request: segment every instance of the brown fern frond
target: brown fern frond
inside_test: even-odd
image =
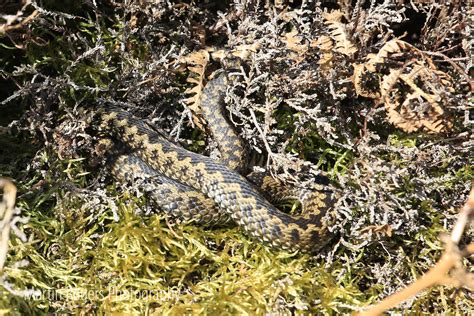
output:
[[[289,49],[295,52],[299,53],[304,52],[307,48],[307,46],[301,44],[301,38],[298,37],[299,33],[297,29],[293,28],[291,31],[286,33],[283,37],[283,41]]]
[[[326,20],[325,23],[328,27],[330,31],[330,36],[334,39],[335,43],[335,51],[350,57],[359,50],[355,46],[351,41],[346,28],[346,24],[342,23],[341,20],[343,16],[342,12],[338,10],[331,11],[333,12],[323,14],[323,18]]]
[[[452,91],[452,86],[447,74],[438,70],[431,68],[421,61],[417,61],[413,65],[400,69],[392,70],[389,75],[384,76],[381,86],[381,92],[389,121],[396,126],[407,132],[414,132],[422,129],[432,133],[437,133],[448,130],[452,125],[441,104],[446,91]]]
[[[248,60],[250,55],[258,50],[261,46],[261,44],[257,42],[250,44],[239,45],[234,49],[229,51],[224,49],[210,51],[210,55],[213,60],[221,61],[223,60],[230,55],[241,59],[242,60]]]
[[[357,95],[373,99],[379,99],[380,97],[379,83],[379,79],[378,75],[374,72],[368,71],[366,64],[354,64],[353,67],[354,69],[353,82]]]
[[[389,41],[379,50],[377,54],[368,54],[367,59],[366,66],[369,71],[375,72],[375,65],[379,64],[384,63],[385,59],[391,55],[395,53],[400,53],[406,51],[410,49],[418,51],[416,48],[404,41],[398,39],[394,39]]]
[[[282,41],[289,50],[291,51],[288,57],[298,63],[304,60],[306,54],[309,48],[309,46],[301,43],[302,39],[299,37],[299,33],[297,29],[293,28],[290,32],[285,33],[282,37]]]
[[[199,50],[201,51],[194,52],[190,54],[185,57],[185,61],[188,65],[187,67],[190,73],[186,81],[194,85],[190,88],[186,89],[185,94],[190,96],[184,100],[188,107],[194,114],[193,118],[194,122],[199,128],[203,128],[203,123],[199,116],[201,112],[201,101],[202,91],[204,87],[205,73],[206,68],[209,62],[209,53],[205,50]]]
[[[321,36],[316,40],[315,40],[310,43],[310,47],[318,47],[322,53],[318,62],[318,63],[321,67],[322,71],[330,68],[334,57],[332,50],[334,47],[334,43],[332,39],[328,36]]]

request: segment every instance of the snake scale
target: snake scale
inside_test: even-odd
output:
[[[223,104],[228,82],[227,74],[223,73],[205,85],[201,102],[202,114],[207,122],[210,133],[217,143],[221,154],[220,161],[189,151],[171,142],[144,121],[118,108],[106,106],[98,111],[101,130],[105,131],[127,148],[127,152],[117,156],[111,165],[112,174],[120,181],[134,181],[139,178],[145,181],[143,187],[162,210],[176,217],[201,223],[219,223],[233,221],[250,235],[272,246],[293,251],[313,252],[322,248],[333,237],[328,229],[329,220],[325,219],[325,215],[331,206],[329,194],[325,186],[319,186],[320,190],[312,194],[312,199],[307,203],[312,211],[298,216],[293,216],[280,211],[265,198],[257,188],[238,172],[244,165],[244,145],[225,117],[223,111]],[[265,184],[264,177],[260,177],[260,185]]]

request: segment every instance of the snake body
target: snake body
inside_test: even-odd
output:
[[[289,250],[300,250],[306,252],[313,252],[324,246],[331,238],[327,223],[323,218],[328,207],[328,196],[323,193],[318,194],[312,212],[299,216],[292,216],[279,210],[263,197],[259,190],[237,171],[243,166],[242,143],[222,114],[222,104],[226,86],[227,77],[223,74],[207,84],[203,92],[202,106],[204,115],[213,136],[218,142],[222,157],[220,161],[189,151],[171,142],[142,120],[118,108],[107,107],[99,111],[100,126],[122,142],[132,153],[119,156],[114,163],[113,172],[118,179],[125,180],[141,175],[148,184],[148,191],[167,213],[174,212],[177,217],[192,218],[200,222],[224,222],[231,219],[252,236],[273,246]]]

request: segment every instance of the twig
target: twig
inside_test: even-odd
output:
[[[3,199],[0,203],[0,219],[1,217],[0,226],[0,273],[3,269],[6,258],[8,247],[9,235],[11,226],[10,225],[12,220],[16,198],[17,189],[15,185],[8,179],[0,178],[0,189],[3,188]]]
[[[426,54],[435,56],[443,58],[444,60],[450,64],[459,72],[461,76],[463,76],[469,85],[472,92],[473,90],[474,92],[474,80],[472,80],[468,74],[457,64],[451,59],[447,56],[441,53],[437,52],[431,52],[425,51]]]
[[[267,166],[270,164],[270,160],[272,159],[274,154],[273,153],[266,139],[265,133],[263,131],[258,123],[257,119],[253,110],[252,109],[248,109],[250,113],[255,126],[260,134],[261,138],[268,153]]]
[[[10,31],[21,28],[25,25],[32,21],[39,13],[37,10],[35,10],[27,17],[23,20],[16,24],[12,25],[5,24],[1,25],[0,26],[0,35],[1,35]]]
[[[462,251],[459,249],[458,244],[461,238],[463,231],[470,222],[474,213],[474,185],[467,201],[460,213],[449,239],[446,240],[446,250],[436,265],[432,268],[418,280],[403,290],[388,297],[366,311],[359,313],[359,315],[369,316],[374,315],[378,315],[385,311],[414,296],[425,289],[435,285],[439,285],[448,283],[460,286],[474,287],[473,281],[474,276],[467,272],[459,273],[464,278],[450,278],[445,275],[455,267],[459,265],[463,257],[474,253],[474,243],[470,244]]]

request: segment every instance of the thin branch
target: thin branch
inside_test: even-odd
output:
[[[35,10],[27,17],[23,20],[16,24],[12,25],[5,24],[1,25],[0,26],[0,35],[1,35],[13,30],[22,28],[24,26],[33,20],[39,13],[37,10]]]
[[[450,64],[459,72],[461,76],[463,76],[469,85],[472,92],[473,90],[474,92],[474,80],[472,80],[468,74],[457,64],[451,59],[445,55],[441,53],[437,52],[431,52],[425,51],[426,54],[435,56],[443,58],[444,60]]]
[[[249,109],[253,122],[255,126],[260,134],[261,138],[268,153],[267,166],[270,164],[270,159],[273,158],[274,155],[266,139],[265,133],[264,133],[259,124],[255,115],[254,111],[251,109]]]
[[[474,185],[467,201],[460,213],[449,239],[446,240],[446,250],[436,265],[432,268],[418,280],[403,290],[386,298],[376,305],[371,307],[366,311],[359,313],[359,315],[369,316],[378,315],[389,309],[414,296],[431,286],[445,284],[447,280],[452,285],[474,287],[474,284],[471,284],[474,276],[470,273],[466,272],[457,274],[460,276],[463,275],[463,278],[459,277],[447,278],[447,273],[457,266],[460,266],[463,256],[467,256],[474,253],[474,243],[469,245],[462,251],[459,249],[458,244],[465,229],[469,224],[474,213]]]
[[[3,188],[3,199],[0,203],[0,231],[0,273],[3,269],[8,249],[8,244],[11,225],[12,220],[13,216],[17,190],[15,185],[8,179],[0,178],[0,189]]]

